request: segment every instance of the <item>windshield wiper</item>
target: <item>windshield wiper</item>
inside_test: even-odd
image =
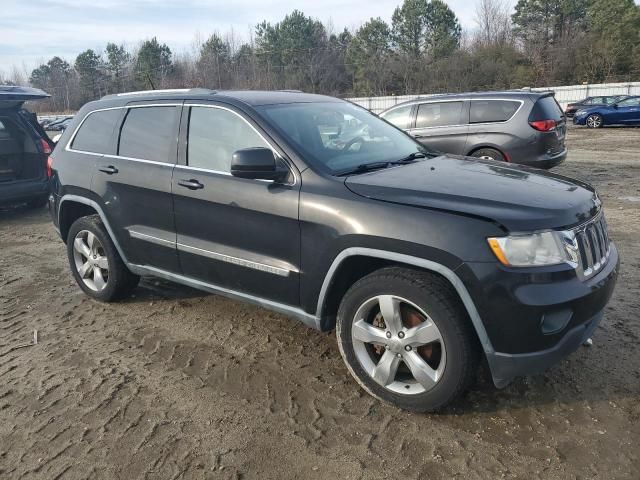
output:
[[[398,160],[390,161],[373,162],[357,165],[355,168],[339,173],[338,176],[343,176],[353,174],[363,173],[375,170],[387,168],[391,166],[406,164],[421,158],[426,158],[427,154],[420,152],[414,152]]]

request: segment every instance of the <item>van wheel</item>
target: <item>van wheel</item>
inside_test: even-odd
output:
[[[337,322],[337,337],[339,349],[350,372],[362,387],[375,397],[404,409],[421,412],[434,411],[448,404],[465,391],[475,379],[478,362],[478,344],[465,311],[456,293],[446,280],[436,275],[397,267],[379,270],[359,280],[346,293],[339,308]]]
[[[499,151],[495,149],[489,148],[483,148],[473,152],[470,156],[486,160],[506,161],[505,156]]]
[[[601,128],[603,125],[603,119],[601,115],[597,114],[592,114],[588,116],[586,120],[586,124],[588,128]]]
[[[77,219],[70,228],[67,239],[67,252],[72,273],[77,283],[84,292],[91,297],[101,301],[108,302],[128,296],[136,288],[140,277],[131,273],[124,264],[98,215],[93,215]]]

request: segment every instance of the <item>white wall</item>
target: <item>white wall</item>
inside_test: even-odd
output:
[[[640,95],[640,82],[632,82],[630,83],[617,83],[562,86],[543,88],[532,88],[533,91],[546,91],[551,90],[555,92],[555,97],[564,110],[567,104],[584,98],[588,96],[607,95]],[[427,97],[431,94],[423,94],[421,95],[387,96],[377,97],[367,97],[347,98],[347,99],[372,111],[375,113],[379,113],[386,109],[399,103],[421,97]]]

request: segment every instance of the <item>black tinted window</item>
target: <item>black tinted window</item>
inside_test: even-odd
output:
[[[411,118],[412,105],[406,105],[408,106],[394,108],[382,116],[385,120],[402,129],[410,128]]]
[[[475,100],[471,102],[470,109],[470,123],[477,123],[500,122],[507,121],[513,116],[520,106],[520,102],[515,101],[497,100]]]
[[[121,129],[118,155],[127,157],[164,162],[173,161],[177,138],[177,117],[178,111],[176,107],[152,107],[130,108]]]
[[[71,146],[73,149],[83,151],[101,154],[111,154],[115,153],[115,148],[111,141],[114,129],[122,113],[122,109],[116,109],[112,110],[97,111],[88,115],[82,124],[75,137]]]
[[[443,102],[441,103],[427,103],[419,105],[416,122],[416,128],[435,127],[439,126],[456,125],[461,124],[461,115],[463,102]]]
[[[236,114],[224,109],[204,107],[193,107],[190,114],[188,138],[188,166],[208,169],[216,171],[229,172],[233,153],[237,150],[256,147],[271,148],[248,123]]]
[[[529,116],[529,121],[555,120],[558,121],[563,118],[563,112],[553,96],[546,96],[537,100]]]

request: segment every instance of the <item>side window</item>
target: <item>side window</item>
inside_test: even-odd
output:
[[[163,162],[172,162],[175,155],[177,136],[177,128],[178,108],[173,106],[165,107],[142,107],[130,108],[125,119],[120,132],[118,155],[126,157]]]
[[[520,102],[501,100],[472,100],[470,107],[470,123],[480,123],[503,122],[508,120],[513,116],[520,106]]]
[[[81,125],[72,142],[71,148],[76,150],[100,154],[111,154],[115,153],[115,147],[112,143],[112,135],[122,112],[121,108],[112,110],[97,111],[89,114]]]
[[[592,97],[588,97],[583,103],[583,104],[588,105],[592,105],[594,102],[594,98]]]
[[[411,117],[412,105],[406,105],[408,106],[400,107],[396,108],[386,113],[382,118],[399,128],[403,129],[410,128],[411,121]]]
[[[461,124],[461,114],[463,106],[463,102],[424,103],[419,105],[416,122],[416,128],[434,127],[452,125],[457,125]]]
[[[229,173],[233,153],[238,150],[248,148],[258,147],[271,148],[248,123],[236,114],[224,109],[208,107],[192,107],[190,112],[188,134],[187,161],[188,165],[194,167]]]
[[[631,98],[621,101],[618,105],[618,106],[623,107],[631,107],[640,105],[640,97],[635,97],[637,98]]]

